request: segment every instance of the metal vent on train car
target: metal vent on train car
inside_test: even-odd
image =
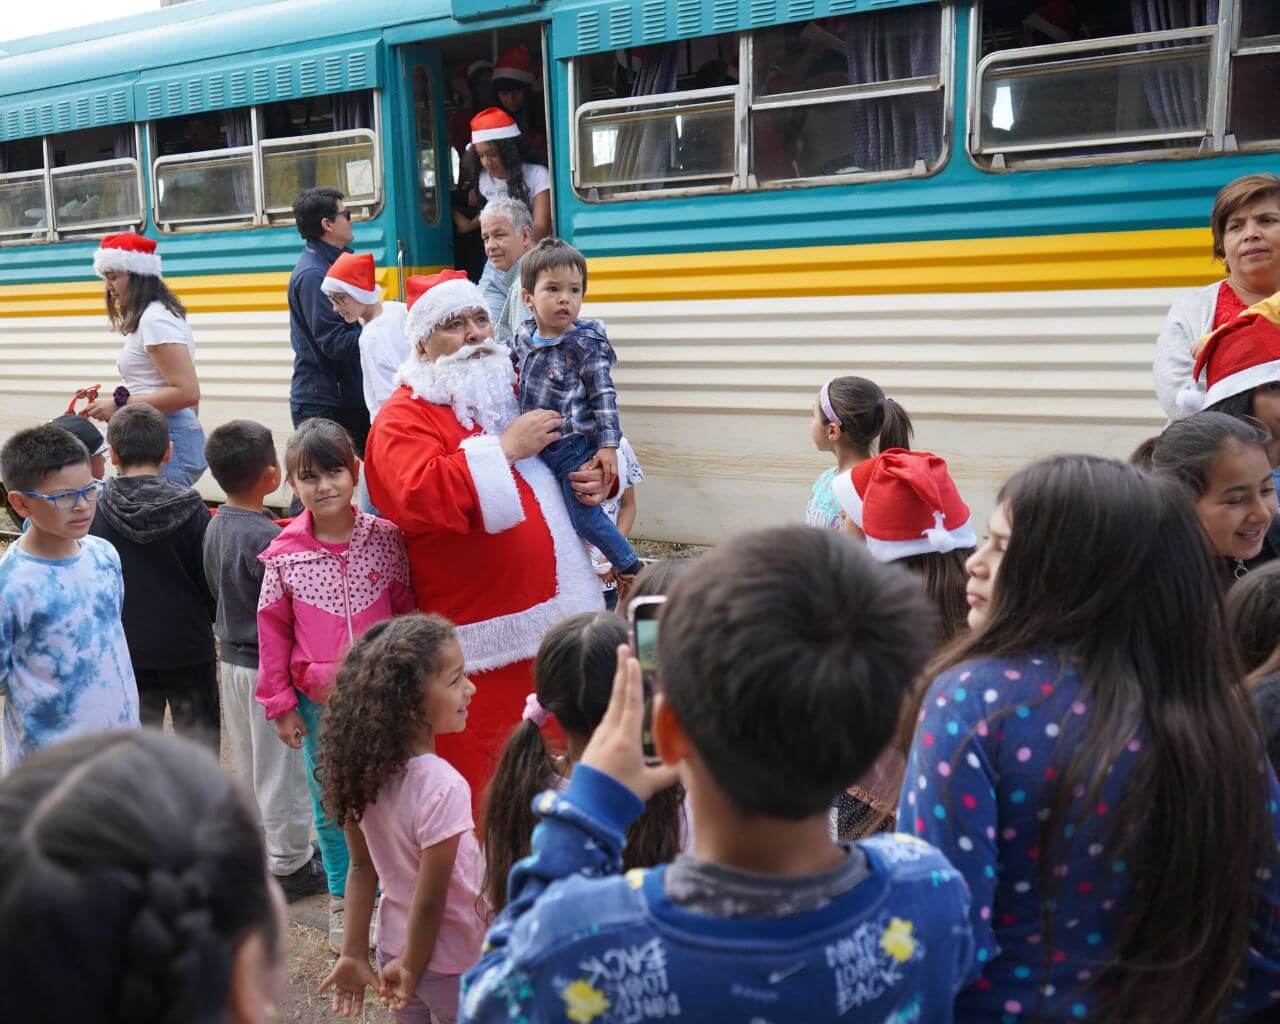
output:
[[[751,0],[749,10],[749,19],[751,24],[773,24],[776,20],[776,0]]]
[[[89,115],[90,122],[98,124],[105,123],[110,119],[114,119],[114,99],[120,94],[112,94],[98,93],[92,97]]]
[[[631,45],[633,28],[632,11],[628,5],[616,5],[609,10],[609,37],[612,48],[624,48]]]
[[[182,94],[182,85],[181,81],[172,81],[167,84],[164,102],[169,113],[177,113],[181,112]]]
[[[369,86],[370,82],[369,63],[367,55],[362,52],[350,54],[347,58],[348,89],[364,88]]]
[[[53,132],[54,126],[53,105],[50,103],[42,105],[39,109],[39,126],[41,134],[49,134]]]
[[[329,56],[324,59],[323,68],[323,81],[325,89],[332,91],[341,90],[343,83],[343,66],[344,62],[342,56]]]
[[[598,10],[582,11],[577,15],[576,29],[578,49],[582,52],[592,52],[600,46],[600,19]]]
[[[641,36],[644,42],[655,42],[664,40],[667,30],[667,9],[666,0],[644,0],[642,8],[642,27]]]
[[[847,14],[855,12],[861,5],[861,0],[830,0],[829,9],[832,16]]]
[[[38,134],[38,114],[35,106],[30,106],[22,109],[21,113],[22,123],[21,132],[26,135],[33,135]]]
[[[737,27],[738,0],[713,0],[712,9],[712,31],[716,33],[732,31]]]
[[[676,11],[676,33],[681,36],[690,36],[698,34],[701,26],[702,16],[702,5],[701,0],[677,0]]]
[[[269,69],[265,67],[253,68],[251,75],[251,82],[252,98],[256,101],[264,101],[270,98],[270,76]]]
[[[275,89],[278,96],[286,96],[292,91],[293,79],[293,64],[286,63],[276,65],[275,70]]]
[[[242,105],[248,101],[248,76],[245,70],[236,70],[230,74],[230,97],[231,105],[236,106]]]
[[[11,109],[5,112],[3,120],[3,138],[10,139],[17,135],[20,128],[20,116],[17,110]]]
[[[221,74],[212,76],[208,80],[208,100],[210,108],[220,108],[226,105],[226,84],[225,77]]]
[[[816,12],[816,4],[815,0],[788,0],[787,7],[787,15],[789,19],[802,20],[807,20],[813,18]]]
[[[185,109],[191,111],[205,109],[205,80],[200,78],[192,78],[186,82],[186,104]]]
[[[70,131],[73,125],[72,118],[72,111],[71,102],[64,100],[57,103],[54,110],[54,122],[55,130],[60,131]]]
[[[319,73],[317,60],[313,58],[308,58],[300,62],[298,66],[299,74],[299,91],[304,95],[315,93],[319,88]]]
[[[146,111],[148,118],[152,118],[159,117],[163,111],[163,94],[161,88],[157,85],[148,85],[145,91],[145,99]]]

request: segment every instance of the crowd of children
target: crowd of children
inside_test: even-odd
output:
[[[210,432],[204,457],[228,500],[211,517],[196,492],[163,477],[172,446],[163,413],[132,403],[109,417],[105,446],[116,475],[91,462],[103,444],[73,422],[20,430],[0,450],[0,473],[26,529],[0,560],[0,691],[6,696],[0,831],[0,1012],[60,1022],[248,1020],[280,994],[281,916],[262,864],[291,900],[327,891],[335,964],[316,982],[338,1016],[360,1015],[370,989],[403,1022],[723,1020],[913,1022],[1219,1021],[1280,1007],[1280,546],[1275,477],[1280,449],[1265,412],[1280,378],[1280,307],[1262,302],[1217,329],[1198,352],[1189,404],[1209,407],[1172,423],[1124,462],[1081,454],[1038,460],[1006,480],[981,537],[943,458],[917,449],[908,412],[871,380],[846,375],[825,383],[814,400],[811,442],[836,460],[812,487],[806,523],[737,535],[694,561],[641,565],[628,540],[641,471],[620,426],[604,324],[579,318],[587,264],[572,247],[548,238],[519,264],[528,319],[513,339],[521,408],[558,414],[563,436],[544,453],[583,541],[596,545],[619,609],[564,617],[542,636],[527,700],[481,802],[436,741],[465,731],[476,689],[453,623],[417,611],[403,536],[396,524],[356,507],[362,468],[348,432],[328,419],[305,420],[288,440],[282,469],[268,428],[239,419]],[[402,309],[381,300],[368,259],[342,257],[323,289],[377,344],[369,411],[388,398]],[[254,809],[196,746],[123,727],[162,722],[167,708],[176,732],[216,745],[220,715]],[[630,646],[628,605],[663,597],[652,693]],[[613,509],[584,511],[566,476],[588,462],[619,483]],[[303,511],[280,525],[263,505],[284,477]],[[81,985],[57,984],[69,955],[83,965]]]

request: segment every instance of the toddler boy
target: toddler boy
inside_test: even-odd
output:
[[[212,627],[215,607],[203,573],[202,542],[211,517],[198,492],[161,477],[160,468],[172,455],[167,417],[152,406],[140,403],[123,406],[112,414],[107,427],[108,451],[117,473],[107,484],[90,531],[112,544],[120,555],[125,587],[123,622],[138,689],[143,725],[161,727],[167,702],[176,731],[218,749],[220,724]]]
[[[213,429],[205,444],[205,458],[213,477],[228,497],[206,529],[203,544],[203,572],[217,604],[215,631],[220,644],[220,675],[223,716],[237,772],[252,784],[264,828],[269,867],[282,886],[287,902],[328,891],[319,850],[309,842],[312,815],[302,752],[281,743],[255,697],[258,672],[257,606],[264,570],[258,556],[281,530],[264,510],[264,499],[280,485],[281,476],[272,434],[266,426],[247,420],[235,420]]]
[[[740,536],[709,553],[676,582],[663,614],[658,639],[660,690],[653,700],[652,732],[663,767],[647,767],[639,744],[645,707],[637,664],[625,646],[610,705],[564,792],[548,790],[533,802],[540,821],[531,852],[510,874],[510,903],[492,926],[481,962],[464,977],[463,1019],[476,1022],[577,1020],[607,1024],[635,1020],[814,1022],[950,1022],[955,993],[966,980],[973,954],[965,882],[935,849],[917,840],[891,835],[838,844],[827,835],[827,808],[848,779],[859,777],[893,738],[902,700],[930,654],[934,615],[919,585],[902,569],[877,562],[860,545],[831,531],[789,526]],[[695,830],[695,850],[662,867],[619,874],[625,831],[651,795],[678,778],[686,786]]]
[[[540,456],[560,481],[568,514],[578,535],[595,546],[614,567],[625,590],[641,563],[627,539],[601,508],[578,502],[568,475],[591,462],[600,465],[607,485],[617,479],[621,428],[610,370],[616,360],[602,321],[577,319],[587,284],[587,262],[575,248],[558,239],[545,239],[522,258],[520,269],[523,301],[533,310],[534,318],[523,323],[512,340],[512,358],[518,372],[521,413],[541,408],[559,413],[563,420],[561,438],[544,448]]]
[[[0,557],[0,695],[5,697],[3,728],[3,771],[10,771],[20,759],[63,738],[115,727],[138,725],[138,697],[121,615],[125,590],[119,556],[109,543],[87,535],[104,486],[91,475],[88,450],[76,437],[60,427],[45,425],[17,432],[0,448],[0,472],[14,510],[25,518],[24,535]]]

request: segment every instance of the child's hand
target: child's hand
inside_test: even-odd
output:
[[[366,987],[378,987],[378,980],[367,960],[348,956],[340,956],[335,965],[319,986],[317,993],[322,994],[332,987],[331,1012],[344,1017],[363,1016],[364,991]]]
[[[309,734],[305,722],[296,710],[291,710],[273,720],[277,734],[281,741],[293,749],[301,749],[303,738]]]
[[[603,447],[598,450],[594,461],[599,465],[603,472],[605,485],[610,488],[618,473],[617,449]]]
[[[418,976],[412,973],[405,965],[402,957],[395,957],[382,967],[379,988],[379,999],[383,1006],[395,1013],[400,1013],[404,1011],[413,997],[418,983]]]
[[[629,646],[624,644],[618,647],[616,672],[610,701],[604,717],[592,736],[581,758],[581,762],[609,775],[644,800],[675,783],[678,777],[674,767],[665,765],[654,767],[645,765],[642,747],[642,731],[644,700],[640,667]]]

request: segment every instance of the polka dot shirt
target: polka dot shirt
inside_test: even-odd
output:
[[[1132,882],[1126,862],[1108,849],[1113,817],[1144,741],[1140,733],[1131,736],[1095,793],[1075,785],[1054,837],[1045,834],[1060,779],[1085,736],[1090,712],[1088,696],[1077,673],[1049,651],[1039,657],[971,662],[939,675],[929,691],[913,741],[900,800],[899,829],[929,841],[944,852],[970,885],[977,972],[956,1001],[956,1021],[1013,1024],[1021,1020],[1073,1021],[1097,1019],[1093,979],[1108,959],[1130,905]],[[1280,891],[1261,868],[1259,920],[1247,989],[1242,985],[1238,1005],[1253,1009],[1280,999]],[[1049,886],[1040,890],[1040,864],[1046,857]],[[1054,934],[1046,936],[1042,909],[1049,911]],[[1272,773],[1273,807],[1280,796]]]

